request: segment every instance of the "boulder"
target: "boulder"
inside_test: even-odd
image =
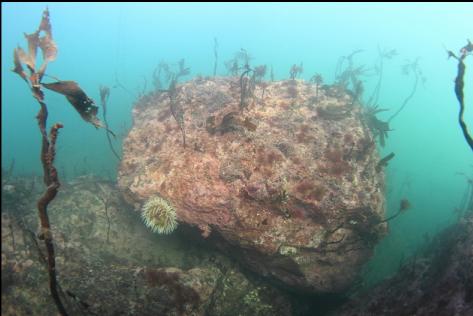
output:
[[[338,293],[347,289],[356,277],[362,264],[369,258],[377,241],[386,231],[386,225],[382,221],[384,210],[384,176],[373,135],[353,94],[337,86],[320,86],[297,80],[253,83],[234,77],[222,78],[198,78],[179,85],[171,92],[156,92],[145,96],[136,103],[133,110],[133,126],[124,141],[123,156],[119,170],[118,183],[124,197],[140,211],[147,200],[157,196],[167,201],[175,210],[179,223],[200,228],[203,238],[213,235],[221,241],[224,249],[254,271],[270,278],[291,289],[314,293]]]

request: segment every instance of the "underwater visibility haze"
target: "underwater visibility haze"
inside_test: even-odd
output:
[[[473,43],[473,4],[465,3],[3,3],[2,15],[2,315],[240,315],[473,315]]]

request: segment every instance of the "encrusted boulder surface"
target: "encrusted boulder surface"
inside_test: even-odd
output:
[[[386,230],[385,224],[380,223],[384,213],[383,172],[377,166],[379,159],[372,133],[364,122],[362,111],[352,93],[335,86],[318,86],[298,80],[256,83],[254,89],[241,99],[240,78],[197,79],[178,85],[171,98],[168,92],[153,93],[140,99],[133,109],[133,127],[124,141],[123,156],[119,171],[118,182],[125,198],[139,210],[146,200],[157,195],[167,200],[176,210],[178,222],[200,227],[203,236],[215,235],[222,239],[229,254],[233,254],[255,272],[271,278],[292,289],[318,293],[331,293],[344,291],[357,275],[360,267],[370,256],[377,240]],[[179,125],[172,113],[183,114],[183,124]],[[182,128],[185,132],[186,147],[183,142]]]

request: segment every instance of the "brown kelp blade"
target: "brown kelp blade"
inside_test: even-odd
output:
[[[45,32],[47,36],[52,37],[51,26],[51,24],[49,18],[49,11],[47,7],[43,12],[42,17],[42,19],[38,28],[38,31],[43,31]]]
[[[46,69],[48,63],[55,60],[57,55],[58,50],[56,45],[52,38],[51,25],[49,19],[49,11],[46,9],[43,13],[43,17],[37,32],[38,34],[42,31],[44,31],[45,35],[39,38],[37,45],[39,46],[42,52],[43,56],[43,62],[38,72],[41,78],[42,77]]]
[[[28,43],[28,50],[26,53],[20,46],[14,50],[14,67],[13,71],[19,75],[28,83],[28,78],[30,81],[29,83],[32,88],[35,98],[41,101],[42,99],[42,93],[39,85],[47,67],[48,63],[56,59],[58,49],[52,38],[51,25],[49,19],[49,12],[47,8],[43,13],[42,19],[38,28],[34,33],[28,34],[24,33]],[[36,59],[38,47],[41,49],[43,57],[42,65],[37,72],[36,70]],[[23,69],[22,63],[26,65],[30,73],[29,79]],[[42,31],[45,34],[40,37]]]
[[[14,68],[12,71],[16,73],[24,80],[28,83],[27,77],[24,71],[23,67],[21,63],[21,59],[20,57],[23,50],[19,47],[14,49]]]
[[[51,37],[47,36],[40,38],[39,42],[39,46],[41,49],[43,54],[43,58],[44,62],[49,62],[54,61],[57,55],[57,47],[54,41],[53,41]]]
[[[88,97],[75,81],[59,81],[51,83],[42,83],[42,86],[48,89],[59,93],[65,95],[68,100],[74,107],[84,120],[91,123],[96,127],[104,127],[101,121],[97,117],[98,108],[92,99]]]
[[[40,47],[42,51],[43,55],[43,62],[49,62],[55,60],[57,53],[57,47],[53,40],[52,33],[52,29],[51,24],[49,18],[49,11],[47,8],[43,13],[41,22],[36,33],[37,40],[36,45]],[[41,37],[39,37],[41,31],[44,31],[44,35]]]
[[[35,33],[29,34],[24,33],[28,43],[28,53],[26,54],[27,53],[20,55],[20,57],[21,61],[26,64],[30,71],[33,72],[35,71],[36,58],[37,54],[37,49],[39,45],[39,33],[37,30]]]

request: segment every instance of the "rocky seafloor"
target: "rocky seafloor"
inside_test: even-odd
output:
[[[339,296],[300,296],[268,282],[240,266],[205,243],[198,242],[198,234],[181,227],[171,236],[157,236],[145,228],[142,221],[121,198],[120,192],[112,183],[91,177],[82,177],[72,183],[64,184],[57,198],[51,206],[50,215],[55,240],[58,277],[70,315],[301,315],[331,315],[335,316],[376,315],[471,315],[473,311],[473,212],[468,213],[456,224],[446,229],[428,243],[423,251],[400,267],[395,276],[372,288]],[[49,292],[42,242],[36,238],[38,221],[35,206],[39,193],[38,179],[15,178],[2,182],[2,253],[1,257],[2,289],[1,315],[56,315],[57,311]]]
[[[70,315],[292,315],[292,306],[287,295],[257,278],[244,274],[238,266],[214,250],[198,244],[189,242],[191,232],[179,230],[172,236],[157,236],[146,228],[138,215],[133,213],[127,204],[122,201],[120,193],[112,183],[91,177],[82,177],[71,183],[65,183],[49,209],[55,243],[58,280]],[[56,315],[57,311],[49,292],[43,245],[36,237],[38,222],[34,201],[39,197],[39,184],[34,185],[34,179],[15,179],[3,184],[2,197],[2,298],[1,315]]]
[[[355,295],[341,308],[332,315],[343,316],[382,315],[391,315],[446,316],[455,315],[462,316],[473,315],[473,208],[455,224],[445,229],[429,242],[419,254],[401,266],[399,270],[395,276],[364,292]]]

